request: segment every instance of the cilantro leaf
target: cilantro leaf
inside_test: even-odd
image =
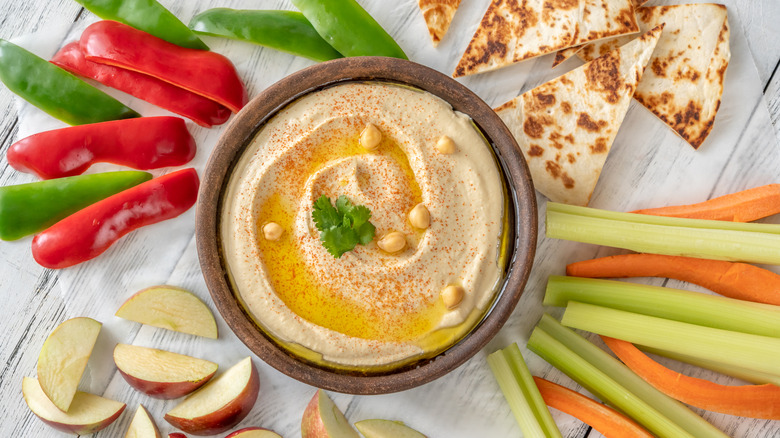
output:
[[[342,195],[337,198],[336,203],[336,208],[340,214],[345,215],[352,209],[353,205],[345,195]]]
[[[358,228],[367,223],[371,216],[371,211],[367,207],[363,206],[354,206],[350,212],[350,215],[352,219],[354,228]]]
[[[330,200],[327,196],[323,195],[315,201],[312,216],[317,227],[321,232],[334,226],[337,226],[341,223],[342,219],[335,208],[332,205]]]
[[[332,227],[321,232],[320,239],[328,252],[336,258],[340,258],[343,253],[354,249],[358,242],[358,237],[357,233],[354,229],[345,227]]]
[[[375,234],[375,226],[369,222],[366,222],[356,229],[357,234],[360,244],[366,245],[372,241]]]
[[[317,228],[320,232],[320,239],[329,253],[338,259],[344,253],[353,249],[359,243],[365,246],[372,241],[375,234],[375,226],[369,222],[372,213],[366,206],[354,206],[345,195],[337,197],[334,208],[329,197],[323,195],[314,202],[312,216]]]

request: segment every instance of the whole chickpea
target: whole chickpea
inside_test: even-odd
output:
[[[406,238],[404,234],[400,232],[396,231],[387,234],[381,239],[376,243],[384,252],[393,253],[403,250],[406,246]]]

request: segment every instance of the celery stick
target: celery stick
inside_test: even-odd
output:
[[[558,276],[549,277],[543,305],[565,307],[568,301],[575,301],[632,312],[721,329],[772,337],[780,337],[780,306],[776,306],[682,290],[620,281]]]
[[[548,314],[544,314],[537,326],[576,354],[609,376],[626,389],[640,398],[662,414],[682,427],[690,434],[702,438],[727,438],[725,434],[681,403],[664,394],[642,379],[621,362],[572,330],[562,325]],[[533,346],[529,344],[529,348],[534,351]]]
[[[768,233],[658,225],[614,220],[584,216],[548,210],[546,220],[546,237],[615,247],[656,254],[675,255],[722,260],[774,264],[780,264],[780,235]]]
[[[776,375],[780,375],[780,339],[707,327],[588,304],[570,301],[567,306],[561,322],[563,325],[612,337],[626,341],[737,367]]]
[[[512,344],[511,346],[488,355],[487,361],[524,435],[530,438],[539,438],[562,437],[523,359],[517,344]]]
[[[522,431],[524,436],[535,437],[544,437],[545,435],[518,383],[515,379],[511,369],[502,352],[499,350],[489,355],[487,359],[488,364],[504,395]]]
[[[557,368],[576,381],[592,393],[611,404],[635,420],[655,435],[662,438],[668,437],[672,438],[695,437],[666,417],[636,395],[630,392],[601,370],[578,355],[537,326],[533,331],[528,342],[529,348]]]
[[[502,352],[505,359],[509,364],[514,376],[515,381],[519,383],[524,394],[534,412],[535,417],[542,427],[545,432],[545,436],[554,437],[561,437],[561,434],[549,410],[540,393],[523,357],[517,344],[513,344],[503,349]]]
[[[586,217],[597,218],[627,222],[631,222],[658,225],[705,229],[712,229],[780,234],[780,225],[772,224],[736,222],[713,220],[681,218],[658,216],[642,214],[618,212],[593,208],[569,205],[559,203],[547,202],[547,211],[552,211]]]
[[[643,346],[637,346],[643,351],[672,359],[681,362],[693,365],[746,381],[755,384],[766,384],[768,383],[780,386],[780,376],[768,374],[736,367],[723,365],[724,364],[698,358],[695,358],[681,354],[651,348]]]

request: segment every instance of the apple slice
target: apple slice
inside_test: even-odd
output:
[[[225,432],[241,421],[250,411],[254,405],[258,395],[260,383],[258,373],[249,356],[236,364],[225,372],[212,380],[197,391],[189,396],[165,415],[166,421],[185,432],[197,435],[211,435]]]
[[[116,316],[136,322],[175,331],[216,339],[218,335],[217,327],[213,314],[209,309],[197,296],[186,290],[171,286],[155,286],[139,291],[128,299],[116,312]]]
[[[64,413],[52,403],[42,389],[37,379],[24,377],[22,388],[24,398],[31,411],[48,425],[60,431],[81,435],[86,435],[94,433],[106,427],[118,418],[125,408],[125,404],[120,402],[104,398],[96,395],[78,391],[73,398],[68,412]]]
[[[234,432],[226,436],[225,438],[282,438],[281,436],[270,430],[262,428],[256,427],[247,427]]]
[[[146,409],[140,404],[128,428],[125,438],[162,438],[158,428]]]
[[[357,422],[355,426],[362,435],[366,438],[426,438],[426,436],[415,430],[405,425],[403,422],[397,421],[378,419],[370,419]]]
[[[344,415],[327,395],[319,388],[305,409],[301,424],[302,438],[359,438],[358,434],[350,425]]]
[[[177,432],[173,432],[168,434],[168,438],[187,438],[185,434]]]
[[[46,339],[39,354],[37,368],[38,380],[43,391],[56,407],[64,412],[68,411],[100,331],[102,324],[94,319],[83,317],[79,317],[64,321]]]
[[[214,375],[218,367],[216,363],[193,357],[162,350],[125,344],[116,344],[113,355],[114,361],[120,373],[133,388],[150,396],[163,399],[171,399],[181,397],[190,393],[202,386]]]

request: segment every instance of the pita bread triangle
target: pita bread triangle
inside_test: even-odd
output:
[[[556,56],[552,65],[553,69],[555,67],[577,53],[585,44],[579,45],[560,50],[556,53]],[[632,0],[635,8],[638,8],[650,0]],[[617,33],[609,36],[612,37],[618,36]]]
[[[663,22],[667,25],[650,62],[650,67],[637,88],[634,98],[651,111],[694,148],[698,149],[710,133],[721,101],[725,73],[730,59],[729,32],[726,6],[718,4],[688,4],[668,6],[643,7],[636,10],[641,29],[650,29]],[[581,59],[588,61],[626,42],[622,37],[587,45],[577,54]]]
[[[615,36],[639,32],[632,0],[492,0],[474,35],[452,75],[456,77],[484,72],[584,43]]]
[[[456,11],[460,4],[461,0],[419,0],[418,3],[421,10],[430,34],[434,47],[436,47],[443,38],[447,31]]]
[[[661,34],[663,26],[658,26],[625,45],[557,78],[535,88],[494,109],[513,133],[526,159],[535,188],[552,201],[587,206],[615,137],[628,109],[633,94]]]

